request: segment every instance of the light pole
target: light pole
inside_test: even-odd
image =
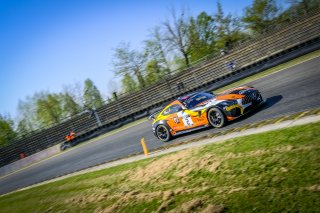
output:
[[[92,112],[95,117],[98,124],[98,126],[102,126],[102,124],[98,114],[95,107],[93,107],[92,110],[91,114]]]
[[[92,117],[92,114],[94,116],[97,122],[98,126],[102,126],[102,124],[98,114],[94,105],[94,104],[93,102],[93,106],[92,108],[87,106],[85,102],[85,100],[83,104],[86,112],[90,112],[90,117]],[[89,89],[86,89],[84,92],[85,95],[87,93]]]

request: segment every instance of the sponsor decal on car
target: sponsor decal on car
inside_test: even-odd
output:
[[[193,122],[190,116],[191,115],[185,115],[187,116],[183,116],[182,119],[183,122],[185,127],[188,127],[193,126]]]
[[[174,122],[177,124],[181,123],[180,122],[178,117],[173,117]]]
[[[231,111],[232,109],[239,108],[241,109],[241,106],[237,104],[236,104],[234,105],[233,105],[226,107],[225,108],[226,111]]]

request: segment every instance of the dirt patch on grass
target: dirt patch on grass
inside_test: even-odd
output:
[[[172,200],[168,200],[161,203],[161,204],[155,212],[156,213],[161,213],[168,212],[167,210],[169,206],[173,201]]]
[[[237,187],[239,188],[233,188],[229,190],[231,191],[228,191],[228,194],[235,193],[233,192],[238,192],[246,190],[246,189],[242,187]]]
[[[164,191],[162,194],[162,198],[165,202],[166,201],[170,199],[172,198],[170,197],[173,197],[175,193],[173,192],[175,191],[169,190],[168,191]]]
[[[118,203],[116,203],[111,206],[104,209],[103,208],[99,208],[94,211],[94,213],[112,213],[117,212],[118,209],[119,211],[120,205],[119,207]]]
[[[200,199],[196,199],[189,201],[182,204],[179,208],[175,210],[175,212],[184,213],[194,212],[199,209],[203,206],[203,201]]]
[[[222,205],[216,205],[210,204],[199,213],[222,213],[226,211],[226,210],[225,206],[221,204]]]
[[[134,171],[129,175],[131,180],[140,181],[149,181],[153,179],[158,177],[166,171],[176,167],[180,161],[181,162],[183,159],[187,159],[187,157],[191,155],[191,150],[184,150],[177,153],[172,154],[161,158],[154,161],[145,167],[143,168],[139,168]]]
[[[224,160],[240,158],[251,157],[257,157],[272,153],[283,153],[297,151],[308,151],[316,148],[319,146],[307,146],[296,148],[295,149],[292,145],[289,145],[285,146],[273,148],[265,149],[260,149],[252,151],[237,153],[235,153],[231,152],[224,155]]]
[[[203,205],[203,201],[199,199],[194,199],[196,200],[192,200],[188,202],[182,204],[181,208],[182,212],[189,213],[187,212],[191,212],[200,207]]]
[[[219,159],[211,153],[207,154],[201,157],[195,156],[194,154],[202,150],[196,149],[192,150],[188,149],[167,156],[159,159],[155,160],[148,165],[142,168],[142,167],[136,169],[129,174],[128,177],[130,180],[142,182],[146,183],[155,182],[161,182],[162,185],[166,184],[170,184],[174,181],[175,177],[183,183],[187,181],[187,176],[192,172],[204,169],[210,172],[214,172],[218,169],[221,164],[223,160]]]
[[[196,164],[198,167],[199,168],[204,168],[209,171],[211,172],[215,172],[217,170],[221,163],[221,161],[217,161],[215,157],[213,155],[207,154],[209,155],[206,155],[199,159],[196,163]]]
[[[108,199],[108,194],[102,193],[96,193],[98,194],[85,195],[81,195],[75,196],[67,200],[66,203],[68,203],[72,205],[75,205],[84,206],[90,203],[94,202],[98,202],[102,201],[106,199]]]
[[[315,192],[320,192],[320,184],[318,184],[314,185],[306,188],[309,190]]]
[[[163,194],[162,192],[156,192],[144,193],[140,191],[126,191],[121,194],[119,193],[117,196],[107,197],[114,200],[116,200],[112,205],[105,208],[97,208],[95,211],[95,213],[109,213],[118,212],[122,207],[131,203],[147,201],[149,201],[157,198],[160,199]],[[165,202],[169,202],[171,200],[169,200]]]

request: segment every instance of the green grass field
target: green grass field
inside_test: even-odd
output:
[[[0,197],[0,212],[160,212],[279,212],[318,212],[320,207],[320,122],[266,133],[237,138],[223,142],[186,150],[115,167],[72,177],[52,183],[13,193]]]

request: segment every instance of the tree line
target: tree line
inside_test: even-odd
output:
[[[121,93],[131,93],[144,88],[160,80],[164,79],[176,70],[183,70],[183,68],[187,68],[208,56],[216,54],[222,51],[227,51],[240,43],[258,36],[275,27],[282,23],[289,21],[315,8],[319,7],[320,0],[291,0],[287,2],[291,5],[285,10],[274,0],[254,0],[252,4],[244,9],[243,16],[239,17],[231,14],[225,14],[219,0],[216,4],[217,11],[211,15],[203,11],[195,17],[188,15],[187,11],[183,9],[178,12],[173,9],[170,11],[171,19],[166,20],[151,30],[149,38],[144,41],[142,50],[131,49],[129,43],[121,43],[115,50],[113,64],[115,75],[121,77]]]
[[[251,5],[245,8],[241,17],[225,13],[219,1],[216,2],[216,12],[212,14],[202,12],[194,17],[189,15],[185,9],[178,10],[170,9],[170,18],[164,21],[150,31],[150,36],[143,43],[142,50],[132,49],[129,43],[120,43],[115,50],[112,62],[114,74],[121,79],[120,91],[112,91],[113,100],[117,98],[117,93],[131,93],[144,88],[168,77],[174,72],[187,68],[209,56],[231,49],[236,45],[260,35],[282,23],[287,22],[320,7],[320,0],[288,0],[289,7],[285,10],[274,0],[254,0]],[[8,115],[0,115],[0,146],[6,145],[18,137],[22,137],[26,134],[38,129],[59,123],[63,120],[77,115],[85,110],[90,110],[98,108],[111,99],[104,100],[100,92],[92,80],[86,79],[82,88],[79,83],[71,86],[65,87],[61,93],[39,92],[18,103],[18,118],[16,122]]]
[[[8,115],[0,115],[0,145],[6,145],[18,137],[23,137],[27,134],[39,129],[54,125],[66,119],[71,118],[86,110],[94,110],[100,107],[105,103],[100,92],[91,79],[85,79],[83,88],[79,83],[72,86],[66,86],[63,90],[63,92],[57,93],[42,92],[33,94],[35,95],[28,97],[22,101],[20,100],[17,108],[19,117],[16,125],[11,117]]]

